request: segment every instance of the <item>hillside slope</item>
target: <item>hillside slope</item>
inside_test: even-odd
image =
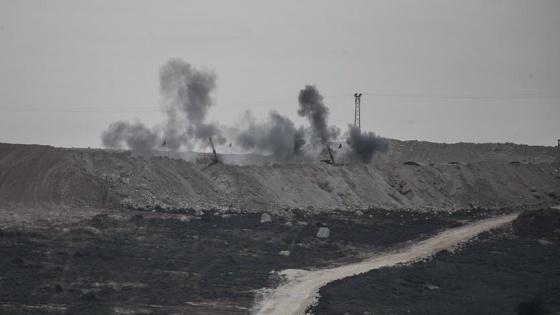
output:
[[[205,161],[191,162],[163,157],[146,158],[133,156],[128,152],[110,152],[102,150],[57,148],[35,145],[0,144],[0,205],[6,207],[22,206],[33,207],[74,207],[168,209],[183,208],[206,209],[239,209],[251,211],[267,211],[280,213],[295,208],[314,210],[349,209],[376,207],[390,209],[450,209],[480,207],[502,207],[556,203],[560,194],[560,178],[557,148],[502,144],[440,144],[411,141],[392,141],[390,154],[378,155],[373,165],[331,165],[322,163],[269,165],[263,166],[210,165]],[[420,162],[421,166],[402,164],[410,159]],[[447,162],[461,162],[451,165]]]

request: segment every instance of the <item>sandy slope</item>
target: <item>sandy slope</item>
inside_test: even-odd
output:
[[[85,149],[66,149],[34,145],[0,144],[0,207],[18,207],[24,205],[37,208],[65,206],[69,207],[110,208],[130,207],[151,208],[238,209],[286,214],[285,210],[298,208],[313,211],[375,207],[389,209],[449,209],[479,207],[505,207],[509,206],[554,203],[560,194],[560,168],[557,160],[558,148],[502,144],[440,144],[411,141],[392,141],[390,153],[376,157],[374,164],[332,165],[322,163],[261,165],[209,165],[207,161],[192,162],[164,157],[134,157],[128,152],[115,152]],[[402,165],[407,160],[419,160],[424,166]],[[464,162],[455,166],[447,162]],[[520,164],[508,164],[517,160]]]
[[[498,227],[515,219],[518,214],[505,215],[473,223],[459,228],[448,230],[397,253],[382,254],[362,262],[330,269],[317,270],[313,271],[293,270],[282,271],[288,281],[279,287],[266,293],[263,298],[254,309],[255,314],[281,315],[290,314],[303,314],[308,306],[313,302],[320,287],[332,281],[366,272],[370,270],[387,266],[392,266],[399,263],[403,263],[427,257],[441,250],[452,247],[471,238],[484,231]]]

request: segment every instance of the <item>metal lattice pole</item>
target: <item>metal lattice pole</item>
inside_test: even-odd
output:
[[[360,131],[361,129],[361,127],[360,124],[361,123],[360,112],[361,94],[356,93],[354,94],[355,98],[355,119],[354,124]]]

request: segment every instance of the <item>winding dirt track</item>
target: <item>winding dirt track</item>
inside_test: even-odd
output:
[[[417,243],[397,253],[384,253],[359,263],[352,264],[335,268],[309,271],[291,269],[281,272],[288,279],[283,285],[266,293],[263,298],[254,309],[254,314],[280,315],[291,314],[304,314],[306,308],[313,302],[320,287],[332,281],[363,273],[370,270],[402,263],[408,262],[427,257],[441,250],[452,247],[460,243],[464,242],[482,232],[498,227],[514,220],[518,213],[491,218],[475,222],[462,227],[445,231],[429,239]]]

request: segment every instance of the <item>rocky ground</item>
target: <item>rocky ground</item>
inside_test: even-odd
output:
[[[560,312],[560,266],[557,262],[560,258],[560,210],[550,209],[524,212],[508,227],[480,235],[478,239],[453,253],[443,251],[437,254],[433,259],[399,267],[378,269],[362,275],[333,282],[321,289],[319,303],[311,309],[314,314],[512,314],[556,314]]]
[[[316,268],[353,262],[377,252],[405,246],[409,242],[486,216],[528,209],[544,208],[558,203],[560,194],[559,152],[557,148],[502,144],[444,144],[392,141],[390,154],[378,155],[372,165],[332,165],[323,163],[266,165],[266,159],[250,155],[251,165],[210,164],[205,154],[185,161],[179,153],[149,157],[134,156],[129,153],[88,149],[66,149],[34,145],[0,144],[0,300],[0,314],[134,314],[248,314],[260,289],[275,286],[279,280],[273,271],[291,268]],[[542,224],[556,226],[557,221],[542,218],[522,220],[524,229],[538,233]],[[325,312],[348,310],[346,304],[321,300]],[[329,228],[327,238],[316,237],[320,228]],[[272,222],[261,222],[263,212],[271,216]],[[547,308],[555,306],[544,296]],[[540,257],[535,251],[525,254]],[[529,274],[538,271],[526,269]]]
[[[128,152],[111,152],[100,150],[54,148],[46,146],[0,144],[0,207],[9,208],[13,206],[46,209],[52,206],[62,206],[74,208],[158,208],[171,210],[184,209],[206,210],[211,209],[261,211],[282,215],[294,209],[319,212],[341,209],[365,209],[370,208],[427,210],[538,206],[554,205],[560,196],[559,148],[506,144],[444,144],[392,141],[390,153],[378,155],[372,165],[331,165],[323,163],[299,164],[253,165],[244,166],[220,164],[210,165],[209,159],[202,158],[195,162],[159,156],[149,158],[133,156]]]
[[[272,272],[290,268],[315,268],[355,261],[368,254],[394,246],[404,246],[409,241],[425,237],[443,229],[463,224],[468,220],[489,216],[487,211],[421,213],[374,210],[357,213],[338,212],[318,215],[296,212],[289,220],[273,216],[271,222],[261,222],[262,215],[251,213],[179,213],[175,214],[126,210],[114,214],[98,214],[88,218],[77,219],[69,224],[49,219],[16,225],[4,221],[0,233],[0,314],[248,314],[258,290],[275,285],[279,279]],[[329,238],[317,238],[317,232],[326,226],[329,230]]]

